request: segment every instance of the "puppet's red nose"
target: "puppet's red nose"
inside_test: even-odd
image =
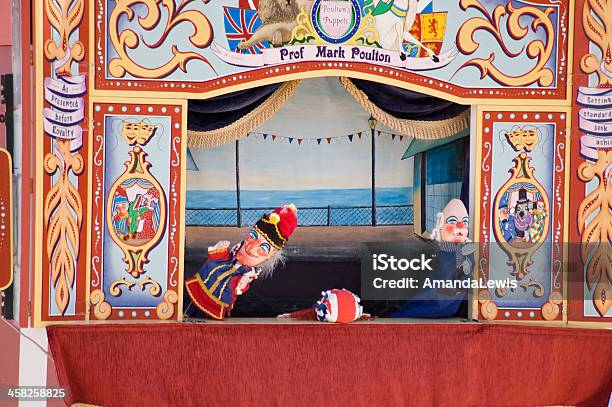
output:
[[[464,228],[464,223],[460,221],[456,223],[456,227],[459,228]]]

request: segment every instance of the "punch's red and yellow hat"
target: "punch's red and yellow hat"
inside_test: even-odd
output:
[[[264,215],[254,226],[254,229],[258,231],[272,246],[279,250],[283,248],[288,239],[295,229],[297,225],[297,209],[295,205],[291,204],[282,206],[276,209],[272,213]]]

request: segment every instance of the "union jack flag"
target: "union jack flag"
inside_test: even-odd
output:
[[[264,49],[269,47],[269,42],[258,43],[247,49],[243,50],[238,49],[238,44],[251,38],[253,34],[261,25],[261,20],[259,19],[257,10],[231,7],[224,7],[224,24],[229,47],[231,51],[248,54],[259,54]]]

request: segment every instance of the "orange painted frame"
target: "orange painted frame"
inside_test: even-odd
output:
[[[606,317],[584,316],[585,301],[591,301],[591,298],[584,298],[584,290],[585,278],[582,259],[579,250],[581,243],[582,237],[579,231],[578,219],[579,209],[586,195],[586,185],[578,177],[578,167],[587,160],[581,156],[581,148],[573,148],[571,156],[571,172],[569,181],[571,186],[570,203],[569,241],[575,249],[570,252],[570,264],[579,265],[578,269],[570,269],[569,273],[582,272],[581,276],[572,276],[569,287],[568,319],[570,323],[583,326],[612,327],[612,316]],[[576,28],[574,32],[574,59],[572,105],[572,114],[574,122],[579,123],[579,112],[583,107],[577,102],[579,87],[590,87],[589,80],[591,76],[584,71],[581,66],[581,61],[584,56],[589,53],[589,49],[592,44],[585,33],[585,28],[582,23],[585,9],[588,5],[588,0],[577,0],[575,14]],[[581,138],[585,133],[579,129],[578,125],[573,125],[571,135],[574,145],[580,145]],[[607,37],[609,44],[612,32],[602,34]],[[612,14],[612,5],[608,4],[608,12]]]
[[[551,323],[559,323],[565,321],[566,304],[564,300],[565,286],[565,261],[566,255],[564,242],[567,235],[566,225],[568,213],[567,209],[568,199],[566,176],[568,169],[567,165],[570,147],[570,139],[567,135],[570,127],[569,108],[558,108],[547,111],[532,107],[528,110],[517,110],[490,106],[478,108],[477,127],[478,141],[476,159],[478,171],[475,196],[480,197],[480,205],[475,208],[474,223],[474,239],[479,245],[479,252],[475,267],[475,278],[482,278],[486,281],[489,275],[489,245],[495,244],[489,232],[493,214],[492,205],[498,191],[491,190],[493,124],[497,121],[539,123],[555,123],[557,132],[554,136],[553,181],[553,191],[546,191],[551,195],[552,201],[561,205],[553,205],[554,217],[557,227],[550,225],[552,237],[551,283],[560,298],[560,304],[544,304],[542,310],[531,317],[527,310],[519,308],[505,310],[503,316],[497,311],[497,307],[487,290],[475,289],[473,301],[473,315],[475,319],[514,322],[533,321]],[[548,319],[544,318],[544,306],[553,310],[554,317]],[[553,269],[556,264],[559,269],[556,273]],[[547,174],[538,174],[539,178]],[[515,119],[510,118],[515,114]]]

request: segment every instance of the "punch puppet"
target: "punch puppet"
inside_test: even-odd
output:
[[[222,320],[230,313],[237,297],[248,290],[252,281],[260,277],[266,277],[271,275],[276,265],[283,261],[283,249],[288,239],[293,232],[297,225],[297,208],[292,204],[277,208],[272,213],[264,215],[250,230],[244,241],[231,248],[229,241],[222,241],[209,248],[208,260],[192,279],[185,281],[187,292],[195,306],[213,319]]]

